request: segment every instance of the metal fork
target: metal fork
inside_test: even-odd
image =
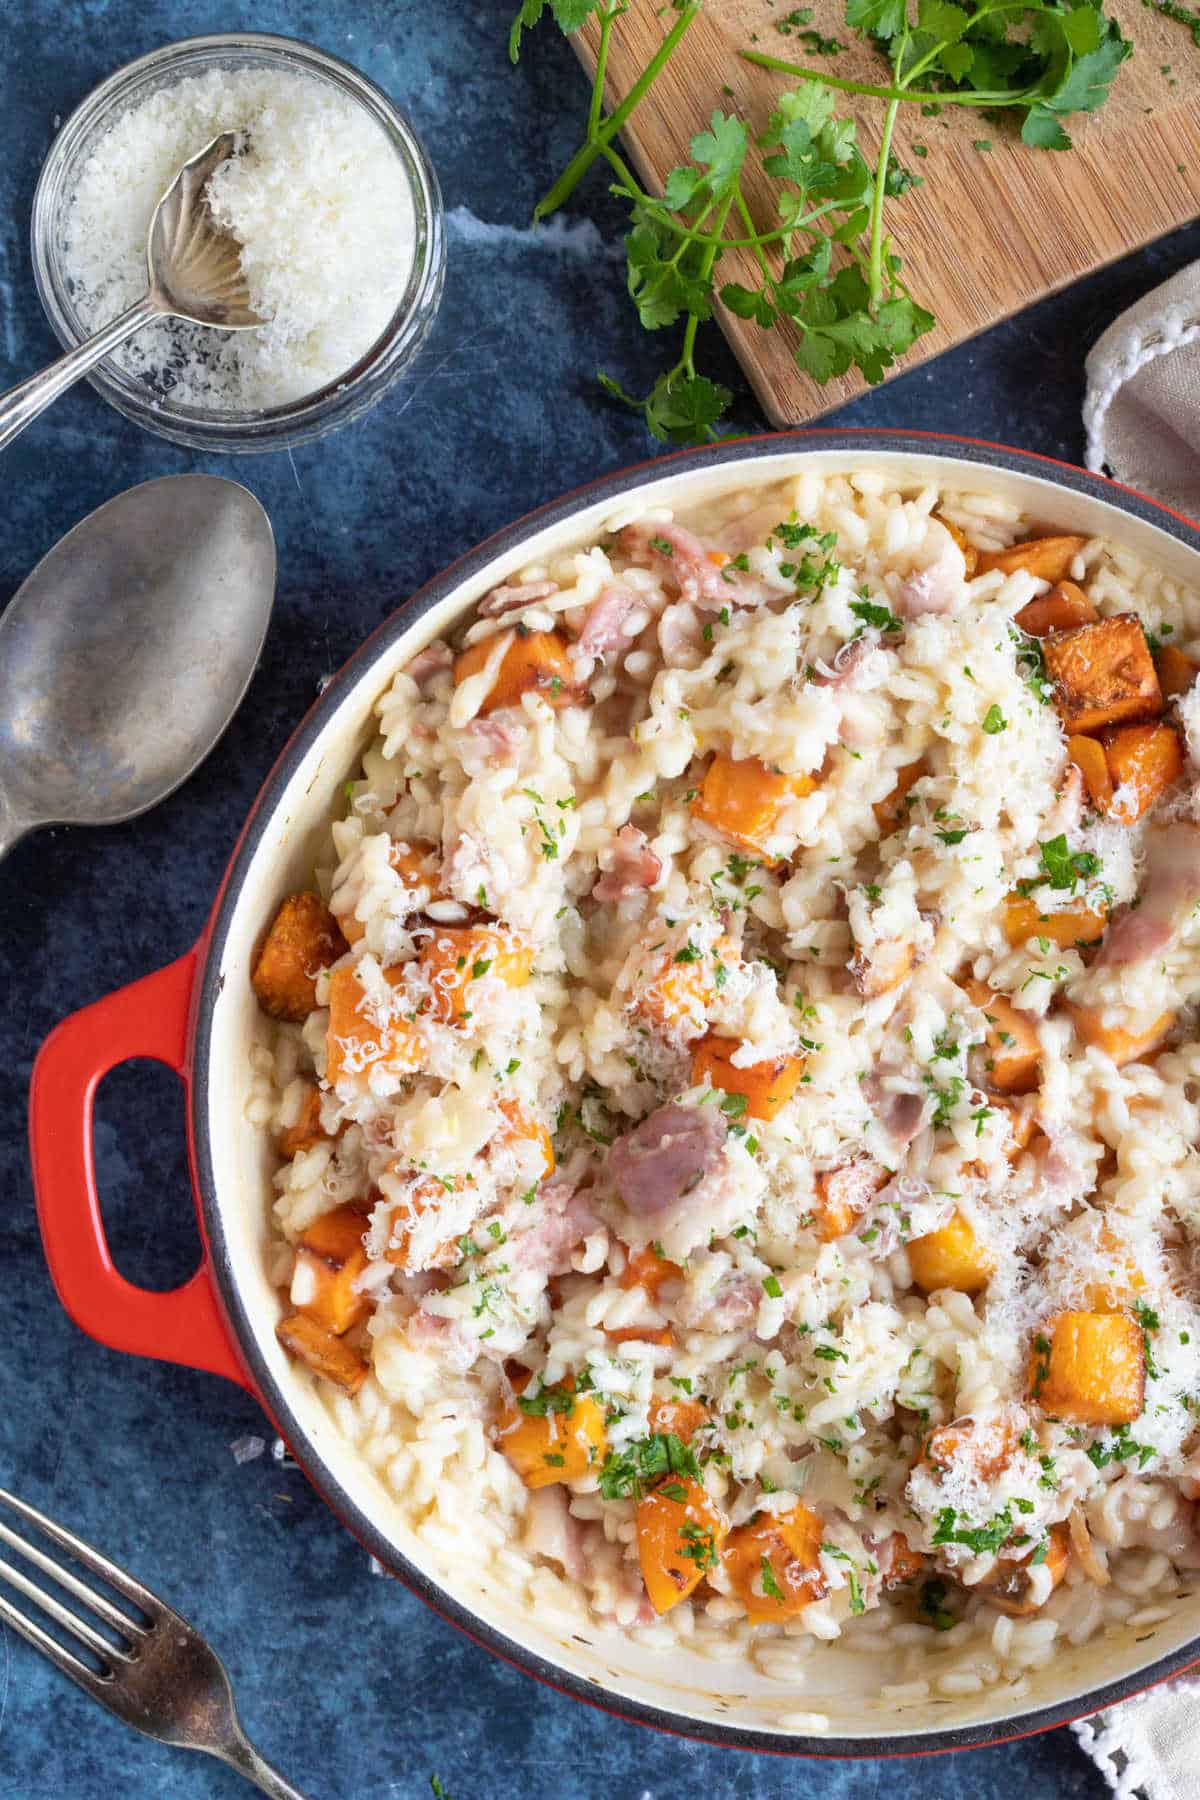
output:
[[[132,1604],[142,1617],[134,1618],[0,1520],[0,1541],[78,1600],[122,1639],[118,1646],[0,1555],[0,1579],[34,1604],[92,1655],[98,1669],[69,1650],[1,1593],[0,1617],[99,1703],[144,1734],[168,1744],[208,1753],[229,1764],[274,1800],[307,1800],[303,1794],[269,1766],[249,1742],[238,1720],[228,1676],[216,1653],[186,1620],[142,1584],[70,1532],[6,1490],[0,1489],[0,1501]]]

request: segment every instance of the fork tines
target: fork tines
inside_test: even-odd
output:
[[[88,1691],[93,1693],[111,1679],[114,1666],[131,1662],[161,1608],[153,1595],[132,1577],[61,1526],[1,1487],[0,1506],[8,1508],[128,1600],[146,1617],[143,1621],[132,1617],[66,1567],[20,1535],[0,1518],[0,1542],[78,1601],[120,1636],[121,1644],[115,1644],[16,1566],[0,1555],[0,1580],[24,1597],[98,1659],[99,1672],[73,1653],[8,1598],[0,1594],[0,1618]]]

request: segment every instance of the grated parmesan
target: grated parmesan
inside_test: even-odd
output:
[[[259,410],[294,402],[343,376],[385,331],[405,291],[414,260],[415,216],[408,174],[383,128],[354,99],[319,78],[297,71],[216,69],[159,90],[118,117],[87,159],[63,213],[64,264],[82,327],[92,333],[141,298],[146,286],[145,247],[153,211],[180,166],[223,130],[238,133],[239,152],[216,170],[207,190],[214,215],[239,239],[252,307],[272,322],[258,330],[227,334],[172,320],[152,324],[114,355],[123,370],[173,402],[219,410]]]

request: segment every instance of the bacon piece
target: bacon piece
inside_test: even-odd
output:
[[[669,1104],[656,1109],[632,1131],[614,1142],[608,1157],[608,1175],[627,1210],[638,1218],[657,1218],[676,1209],[699,1187],[720,1155],[725,1137],[724,1117],[713,1108],[698,1108]]]
[[[592,897],[602,904],[615,904],[655,885],[662,872],[661,859],[650,849],[644,833],[632,825],[626,825],[618,832],[612,851],[610,866],[599,878],[592,889]]]
[[[610,585],[603,588],[597,598],[588,609],[578,641],[578,648],[585,654],[595,657],[616,649],[621,643],[625,635],[624,629],[627,619],[642,605],[639,596],[626,586]]]
[[[658,525],[636,522],[624,528],[617,540],[617,549],[636,565],[652,568],[687,601],[694,604],[700,602],[717,609],[729,603],[732,589],[719,570],[710,559],[704,546],[694,534],[675,524]]]
[[[553,1275],[569,1269],[571,1253],[588,1235],[601,1228],[602,1222],[592,1209],[590,1192],[578,1188],[570,1181],[545,1182],[539,1190],[536,1204],[540,1212],[536,1224],[513,1239],[512,1256],[514,1267]]]
[[[1192,908],[1200,901],[1200,829],[1188,823],[1176,823],[1147,832],[1145,871],[1137,905],[1122,909],[1110,926],[1097,959],[1097,966],[1126,966],[1147,961],[1167,947]]]
[[[424,689],[437,673],[452,666],[454,653],[442,639],[435,639],[415,655],[404,671],[420,690]]]

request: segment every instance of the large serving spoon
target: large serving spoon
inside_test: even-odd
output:
[[[251,309],[237,239],[214,219],[206,196],[207,183],[217,167],[235,153],[235,134],[221,133],[180,169],[155,209],[147,241],[148,292],[143,299],[54,363],[0,397],[0,449],[4,448],[46,407],[132,335],[156,318],[174,316],[227,331],[258,327],[267,322]]]
[[[265,636],[275,590],[275,549],[269,519],[258,501],[240,484],[204,473],[150,480],[115,497],[75,526],[39,563],[0,616],[0,857],[32,827],[51,822],[108,825],[136,816],[166,797],[192,773],[222,734],[247,688]]]

